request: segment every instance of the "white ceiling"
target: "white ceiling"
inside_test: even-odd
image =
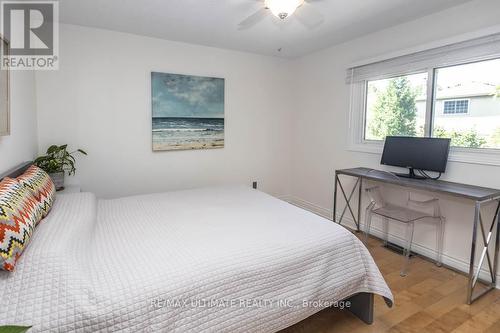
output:
[[[323,24],[311,29],[301,24],[297,18],[293,16],[286,21],[280,21],[270,14],[266,18],[251,28],[244,30],[238,30],[238,23],[262,7],[265,0],[61,0],[60,5],[60,22],[119,31],[183,42],[285,57],[297,57],[382,29],[438,11],[461,4],[470,0],[311,0],[297,11],[308,12],[315,11],[322,14],[324,18]]]

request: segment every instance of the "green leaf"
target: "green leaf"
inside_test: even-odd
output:
[[[59,147],[55,145],[53,145],[48,148],[46,153],[49,155],[52,154],[56,153],[59,149]]]
[[[0,326],[0,333],[21,333],[26,332],[32,327],[30,326]]]
[[[34,160],[34,164],[39,165],[39,164],[44,162],[48,159],[47,158],[46,156],[41,156],[39,157]]]

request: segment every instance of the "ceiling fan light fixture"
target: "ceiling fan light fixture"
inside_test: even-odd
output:
[[[265,6],[270,9],[273,14],[277,17],[283,20],[292,15],[296,10],[299,7],[304,3],[304,0],[265,0]]]

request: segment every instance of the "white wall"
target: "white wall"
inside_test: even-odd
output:
[[[500,2],[496,0],[483,0],[472,2],[345,43],[294,61],[292,65],[296,70],[296,76],[301,78],[297,83],[294,94],[297,107],[294,116],[292,162],[292,185],[291,200],[306,207],[322,214],[331,216],[333,197],[333,177],[335,169],[358,166],[380,168],[380,155],[347,151],[349,102],[349,88],[345,83],[346,70],[353,63],[448,38],[499,24]],[[445,241],[445,251],[447,263],[466,270],[470,251],[473,211],[471,202],[442,196],[444,214],[448,219]],[[443,179],[492,187],[500,188],[500,167],[459,163],[451,163]],[[420,251],[431,254],[434,248],[433,229],[428,227],[418,228],[416,239]],[[393,229],[393,234],[397,236],[402,234],[400,230]]]
[[[31,160],[36,156],[38,148],[37,145],[37,125],[35,98],[35,77],[33,71],[11,71],[10,76],[10,129],[11,135],[0,137],[0,172],[6,171],[18,165],[23,162]]]
[[[492,26],[498,23],[500,4],[497,0],[481,0],[472,2],[401,25],[292,61],[179,43],[115,32],[65,25],[61,27],[61,57],[60,70],[56,72],[37,72],[36,77],[39,142],[40,152],[51,144],[69,143],[73,148],[80,147],[88,150],[89,156],[79,160],[78,176],[69,181],[80,183],[83,189],[108,197],[227,183],[249,183],[254,179],[259,181],[262,189],[276,195],[289,195],[290,200],[326,216],[331,214],[334,169],[357,166],[379,167],[380,155],[347,151],[349,90],[344,81],[346,69],[354,62],[391,53]],[[226,77],[226,147],[221,150],[152,153],[151,146],[150,71],[157,71]],[[445,262],[466,270],[470,245],[472,204],[464,200],[441,197],[448,222],[445,243]],[[444,179],[500,188],[499,167],[474,164],[451,163]],[[418,230],[415,238],[418,249],[427,254],[433,254],[433,230],[427,226]],[[401,230],[393,229],[393,237],[401,236]],[[397,199],[393,190],[387,194]]]
[[[73,148],[84,148],[90,155],[78,161],[77,177],[68,179],[69,182],[79,182],[83,190],[93,191],[103,198],[229,183],[250,184],[253,179],[259,181],[259,187],[273,195],[289,194],[291,107],[286,62],[275,58],[180,43],[103,30],[63,25],[60,32],[60,71],[36,73],[39,125],[39,150],[44,151],[49,145],[67,143]],[[226,79],[226,112],[225,149],[188,151],[152,152],[150,71],[222,77]]]

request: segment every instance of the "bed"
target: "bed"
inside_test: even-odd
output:
[[[244,187],[216,187],[146,195],[99,201],[92,193],[58,194],[51,212],[37,227],[14,272],[0,272],[0,324],[33,325],[31,332],[116,332],[276,332],[308,317],[324,308],[347,300],[351,302],[350,310],[369,324],[373,319],[373,294],[381,295],[390,307],[393,300],[392,294],[369,253],[362,243],[346,229],[327,220],[256,190]]]

